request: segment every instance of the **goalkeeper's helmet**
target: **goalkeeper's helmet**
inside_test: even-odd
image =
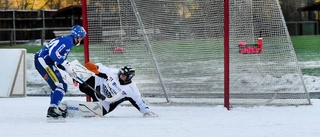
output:
[[[133,81],[130,80],[135,76],[135,70],[130,66],[126,66],[122,67],[119,71],[118,76],[119,74],[119,80],[121,85],[129,84]],[[126,80],[124,80],[124,81],[120,79],[120,75],[122,74],[126,76]]]
[[[84,38],[86,36],[86,32],[84,28],[83,27],[79,25],[76,25],[72,27],[71,31],[71,35],[76,38]]]

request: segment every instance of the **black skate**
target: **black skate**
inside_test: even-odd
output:
[[[66,112],[61,112],[58,108],[54,107],[49,107],[47,113],[47,122],[52,123],[57,123],[66,122],[65,118],[66,116]]]
[[[65,118],[69,115],[67,115],[67,111],[62,109],[60,107],[58,108],[61,113],[61,115],[64,119]]]

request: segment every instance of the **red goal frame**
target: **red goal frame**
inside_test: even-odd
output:
[[[86,0],[81,0],[82,6],[82,23],[84,28],[87,32],[88,33],[88,27],[87,16],[87,7]],[[89,61],[89,38],[88,40],[89,34],[86,34],[88,35],[84,38],[84,63],[90,62]],[[91,102],[91,100],[90,96],[86,96],[86,100],[87,102]]]
[[[230,91],[229,84],[229,0],[224,0],[224,71],[224,108],[225,106],[228,110],[230,109],[229,94],[229,89]],[[85,30],[88,30],[87,13],[87,5],[86,0],[81,0],[82,4],[82,20],[83,26]],[[88,37],[91,35],[89,34],[85,37],[84,42],[84,63],[89,62],[89,41]],[[86,96],[86,101],[90,103],[91,99],[89,96]]]

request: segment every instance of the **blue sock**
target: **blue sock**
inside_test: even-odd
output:
[[[60,102],[64,96],[64,91],[62,89],[58,88],[52,93],[51,92],[51,97],[50,106],[56,106],[57,107],[60,103]]]

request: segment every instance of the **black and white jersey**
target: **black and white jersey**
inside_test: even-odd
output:
[[[95,86],[101,93],[102,94],[107,97],[104,101],[98,98],[99,101],[106,110],[108,111],[110,107],[110,104],[117,105],[118,105],[124,101],[130,101],[130,103],[138,109],[143,114],[149,111],[149,109],[142,99],[141,94],[135,82],[133,81],[129,84],[124,85],[120,85],[118,73],[119,69],[107,67],[100,63],[95,64],[99,67],[98,70],[99,72],[107,74],[108,78],[108,80],[100,77],[99,76],[95,76]]]

